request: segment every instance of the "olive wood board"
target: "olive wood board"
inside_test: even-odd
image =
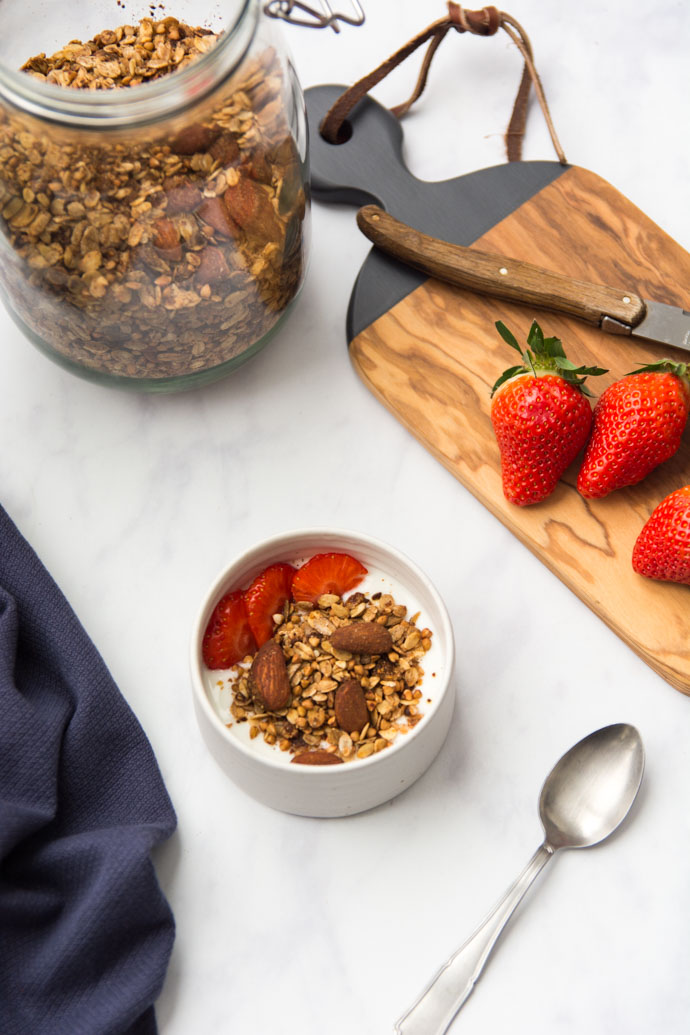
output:
[[[514,363],[513,354],[495,330],[495,320],[502,319],[523,344],[533,318],[550,334],[560,337],[574,362],[607,367],[610,373],[589,382],[595,394],[639,364],[665,358],[687,360],[687,353],[637,340],[609,335],[574,318],[483,296],[427,278],[372,250],[354,287],[348,319],[348,340],[352,363],[364,383],[425,447],[633,650],[675,688],[690,695],[690,587],[646,580],[632,572],[631,557],[634,542],[647,517],[665,495],[690,481],[690,432],[676,455],[638,484],[599,500],[586,500],[575,490],[580,457],[566,473],[553,495],[541,504],[521,508],[507,503],[502,492],[499,454],[490,420],[490,387],[501,372]],[[690,309],[690,255],[604,179],[582,168],[554,163],[513,163],[435,184],[418,182],[403,165],[401,129],[386,110],[367,99],[358,141],[357,108],[352,118],[352,141],[339,147],[312,142],[313,183],[316,199],[365,203],[372,200],[415,228],[454,242],[525,261],[564,275],[633,292],[647,298]],[[341,87],[320,87],[307,93],[313,142],[323,107]],[[366,119],[378,138],[367,140]],[[481,186],[490,183],[483,208]]]

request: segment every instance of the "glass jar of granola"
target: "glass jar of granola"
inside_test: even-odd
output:
[[[182,0],[177,15],[155,17],[156,5],[117,4],[97,0],[93,5],[47,5],[47,16],[27,17],[27,4],[9,3],[18,13],[0,48],[0,286],[6,307],[29,339],[59,364],[93,381],[148,391],[169,391],[206,383],[227,374],[265,344],[285,316],[304,278],[308,209],[307,134],[301,90],[274,23],[262,16],[258,0],[228,0],[220,17],[214,5]]]

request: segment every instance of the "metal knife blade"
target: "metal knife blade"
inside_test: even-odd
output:
[[[678,307],[643,299],[633,292],[575,280],[518,260],[452,244],[422,233],[396,219],[377,206],[369,204],[358,211],[357,220],[359,227],[374,245],[401,261],[441,280],[475,291],[523,304],[530,304],[575,316],[612,334],[633,336],[690,352],[690,312]]]
[[[641,321],[633,327],[604,316],[600,325],[602,329],[610,333],[628,335],[690,351],[690,312],[681,308],[662,303],[644,299],[645,312]]]

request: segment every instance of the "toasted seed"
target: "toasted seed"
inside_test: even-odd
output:
[[[343,758],[347,758],[353,753],[354,747],[352,738],[347,733],[343,733],[338,740],[338,749]]]

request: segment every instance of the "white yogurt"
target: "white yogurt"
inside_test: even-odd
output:
[[[422,681],[416,688],[422,690],[422,696],[417,703],[422,718],[417,725],[423,724],[436,705],[435,686],[443,686],[445,673],[442,652],[438,644],[433,625],[419,601],[402,583],[369,564],[368,573],[359,585],[344,595],[346,599],[354,593],[360,592],[370,597],[375,593],[390,594],[397,605],[406,605],[408,619],[420,612],[415,625],[419,629],[429,628],[432,632],[431,647],[418,662],[424,673]],[[281,751],[277,744],[268,745],[262,735],[250,739],[251,722],[238,723],[233,717],[230,709],[232,701],[232,672],[228,670],[209,670],[204,668],[204,679],[208,695],[218,715],[232,736],[259,755],[289,766],[294,755],[287,751]],[[297,568],[310,558],[304,557],[290,562]],[[410,733],[401,731],[398,740],[392,742],[392,747]],[[355,757],[349,764],[356,764],[360,760]]]

